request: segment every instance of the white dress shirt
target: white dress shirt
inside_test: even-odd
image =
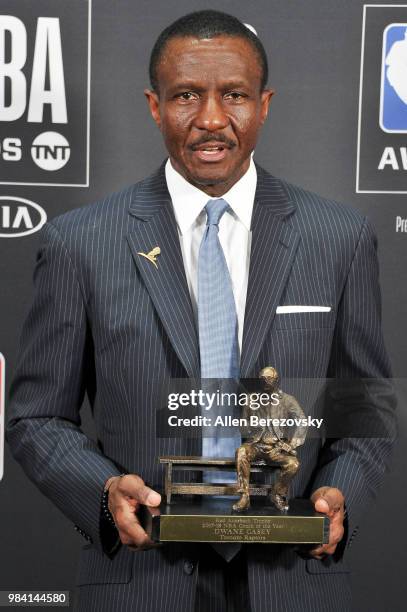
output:
[[[231,206],[232,212],[226,211],[219,222],[219,238],[231,278],[236,307],[238,322],[238,337],[240,352],[242,347],[243,329],[250,259],[251,237],[250,227],[257,181],[257,173],[252,157],[249,169],[232,187],[228,192],[221,196]],[[189,183],[175,170],[168,158],[165,169],[167,185],[172,199],[186,275],[196,322],[198,321],[198,263],[199,249],[206,226],[206,213],[204,208],[208,201],[213,199],[204,192]]]

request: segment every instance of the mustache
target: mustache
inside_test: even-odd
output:
[[[202,137],[198,140],[193,143],[189,144],[188,147],[193,150],[197,147],[201,145],[205,144],[209,142],[215,142],[221,144],[225,144],[227,147],[232,148],[236,146],[236,143],[225,136],[221,134],[216,135],[214,134],[209,134]]]

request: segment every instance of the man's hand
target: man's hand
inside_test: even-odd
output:
[[[344,529],[343,525],[345,513],[344,506],[344,497],[342,493],[339,489],[330,487],[320,487],[311,495],[311,500],[314,504],[316,511],[326,514],[330,520],[329,542],[311,550],[309,554],[317,559],[321,559],[326,555],[331,555],[335,552],[337,545],[343,537],[344,533]]]
[[[145,550],[158,546],[148,536],[142,527],[136,515],[141,505],[155,507],[159,505],[161,501],[161,495],[145,485],[144,481],[139,476],[132,474],[113,477],[106,482],[105,488],[109,488],[108,507],[113,517],[118,530],[121,542],[126,545],[132,550]]]

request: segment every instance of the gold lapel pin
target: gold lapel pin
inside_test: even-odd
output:
[[[138,252],[137,254],[142,256],[149,260],[158,270],[157,260],[157,256],[160,255],[161,251],[160,247],[156,246],[148,253]]]

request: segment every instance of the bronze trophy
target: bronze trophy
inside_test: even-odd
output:
[[[235,458],[215,458],[187,456],[168,456],[159,458],[160,463],[165,465],[165,499],[159,508],[149,509],[149,519],[145,526],[152,539],[157,542],[173,541],[182,542],[213,542],[317,544],[328,542],[329,519],[324,515],[315,511],[311,500],[295,499],[289,500],[289,486],[300,466],[296,449],[304,443],[306,435],[306,427],[282,428],[278,424],[284,418],[306,419],[303,411],[295,398],[278,389],[278,373],[273,367],[265,367],[259,374],[259,383],[270,398],[270,402],[254,411],[251,406],[251,393],[241,418],[243,443],[236,450]],[[216,483],[212,482],[178,482],[174,480],[174,472],[229,472],[234,467],[237,473],[237,482]],[[276,476],[272,484],[249,483],[251,474],[266,474],[271,472]],[[235,501],[227,497],[238,495],[239,499]]]
[[[279,474],[269,494],[270,500],[278,510],[286,512],[289,508],[288,501],[289,485],[299,468],[299,462],[296,449],[304,443],[306,435],[306,427],[297,427],[294,433],[288,436],[282,431],[278,425],[273,425],[273,421],[283,418],[291,418],[306,419],[303,411],[295,398],[281,391],[278,387],[279,380],[277,371],[272,367],[266,367],[259,372],[259,377],[264,383],[264,388],[275,401],[275,405],[271,404],[259,407],[257,415],[259,419],[264,419],[265,423],[249,429],[249,439],[236,450],[236,465],[239,487],[238,491],[241,495],[240,500],[232,506],[234,510],[240,512],[247,510],[250,506],[249,484],[250,478],[250,467],[253,462],[257,462],[257,465],[269,465],[279,468]],[[250,394],[249,401],[244,414],[250,423]]]

